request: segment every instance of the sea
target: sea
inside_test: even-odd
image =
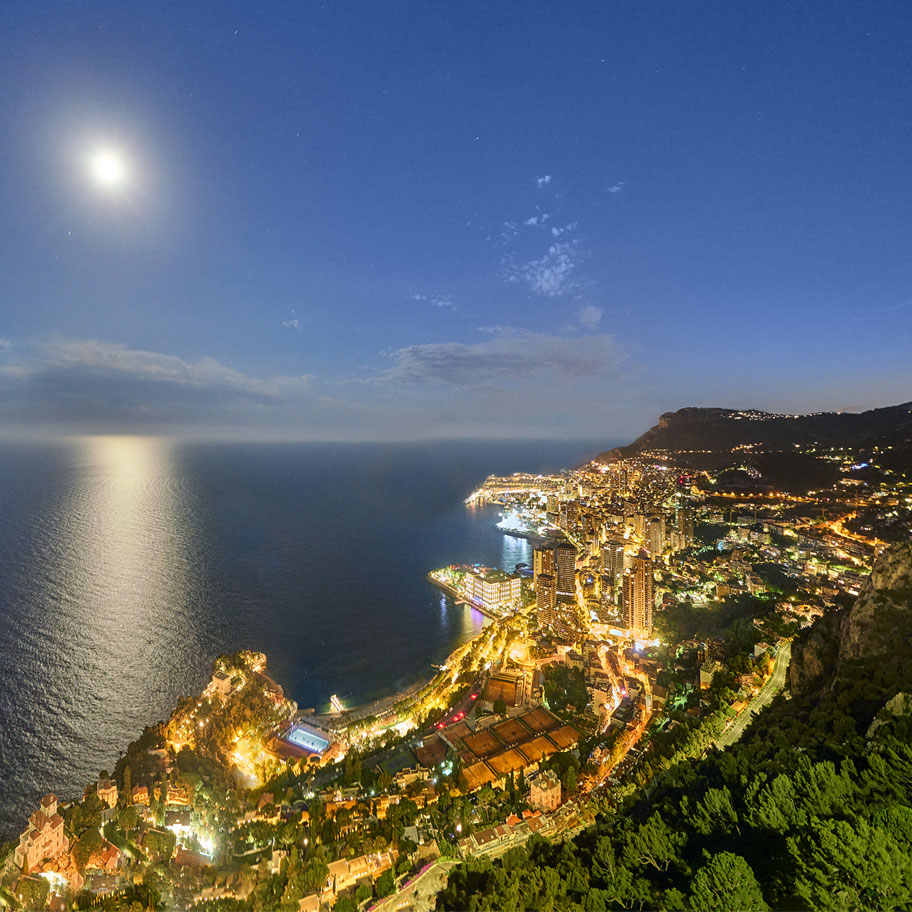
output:
[[[84,786],[113,763],[145,725],[167,718],[178,698],[202,690],[217,654],[247,648],[266,652],[270,673],[301,706],[327,710],[332,693],[353,707],[424,682],[455,647],[475,635],[486,622],[481,615],[442,596],[424,578],[429,570],[451,563],[478,563],[510,569],[531,561],[531,544],[499,531],[497,507],[466,507],[463,500],[490,474],[552,471],[582,463],[609,445],[606,441],[469,441],[410,444],[201,444],[154,437],[97,436],[38,443],[0,443],[0,839],[14,838],[42,795],[52,790],[64,800],[81,796]]]

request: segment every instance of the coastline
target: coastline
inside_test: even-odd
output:
[[[464,595],[453,587],[434,578],[431,572],[427,572],[426,578],[430,583],[453,599],[457,605],[462,605],[470,609],[478,612],[491,621],[497,621],[502,619],[480,606],[472,603],[467,600]]]

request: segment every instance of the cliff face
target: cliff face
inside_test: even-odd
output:
[[[820,618],[805,632],[798,637],[793,645],[788,673],[790,690],[795,694],[814,688],[819,689],[832,679],[838,662],[839,654],[839,633],[845,611],[833,611]]]
[[[839,663],[856,658],[901,655],[908,659],[912,636],[912,543],[896,544],[885,550],[876,562],[866,586],[844,620],[840,634]]]
[[[863,590],[851,609],[829,613],[815,623],[793,648],[789,677],[792,693],[799,693],[837,679],[850,661],[876,659],[888,664],[912,662],[912,543],[901,543],[890,547],[881,553]]]

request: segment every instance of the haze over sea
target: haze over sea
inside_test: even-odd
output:
[[[462,500],[490,473],[557,470],[591,458],[605,442],[456,442],[421,444],[191,444],[153,437],[95,437],[40,444],[4,444],[0,449],[0,801],[0,835],[14,835],[44,792],[74,797],[148,724],[167,717],[179,696],[200,692],[217,653],[250,648],[267,652],[271,673],[300,705],[325,709],[333,692],[351,704],[383,696],[425,680],[452,649],[482,627],[481,615],[446,601],[424,580],[427,570],[452,562],[480,562],[508,568],[531,559],[530,543],[498,532],[496,508],[466,509]]]

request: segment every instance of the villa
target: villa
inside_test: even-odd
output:
[[[55,858],[68,850],[68,840],[64,833],[64,823],[62,817],[57,813],[58,801],[56,795],[50,794],[42,798],[40,809],[31,815],[27,829],[22,833],[14,854],[15,863],[21,870],[32,870],[46,859]]]

